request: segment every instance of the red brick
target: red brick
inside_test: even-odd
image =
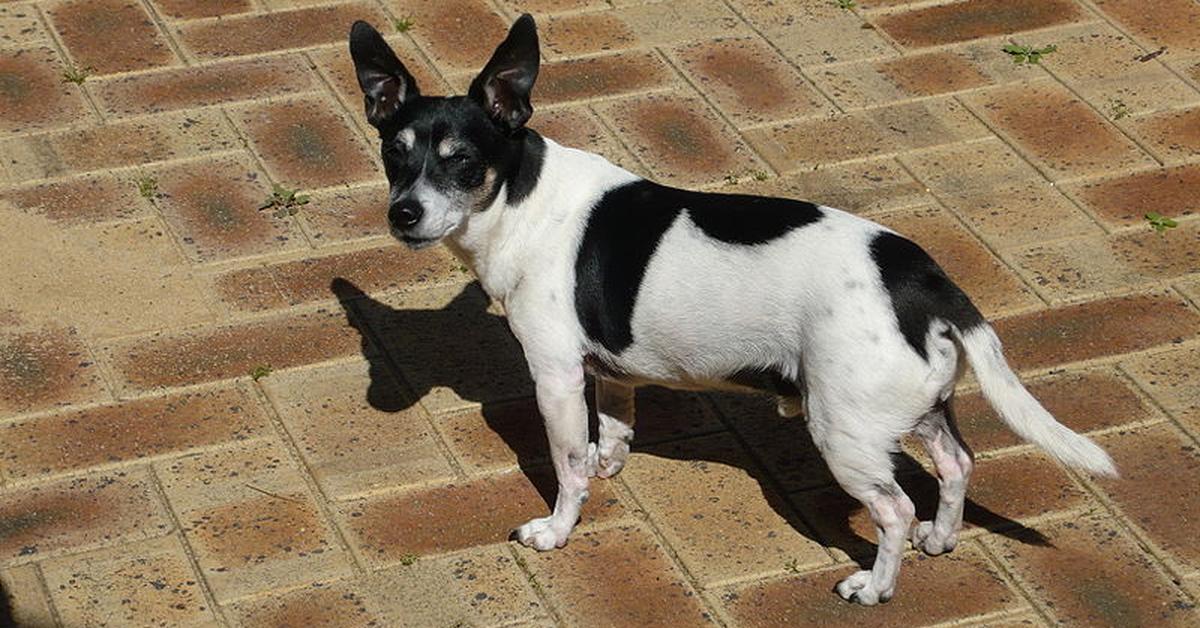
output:
[[[309,187],[322,187],[383,178],[377,157],[367,150],[366,144],[331,103],[321,100],[305,99],[255,105],[241,110],[238,116],[253,147],[276,180],[291,184],[302,184]]]
[[[1187,159],[1200,153],[1200,107],[1191,108],[1138,118],[1130,122],[1130,126],[1158,155],[1170,161]]]
[[[238,619],[238,625],[250,628],[277,628],[285,626],[322,626],[332,628],[354,628],[362,626],[380,626],[385,625],[375,604],[368,593],[363,591],[359,582],[316,583],[296,590],[236,604],[229,613]]]
[[[970,0],[949,5],[928,7],[876,18],[874,23],[901,44],[908,47],[926,47],[1040,28],[1085,19],[1085,15],[1074,3],[1067,0]]]
[[[552,58],[568,57],[591,53],[637,47],[646,48],[689,41],[749,35],[752,31],[728,6],[717,0],[665,0],[659,2],[630,4],[609,10],[553,16],[539,22],[539,31],[543,53]]]
[[[526,559],[538,577],[537,582],[571,625],[636,626],[709,626],[715,623],[693,588],[689,585],[651,534],[638,527],[629,526],[591,532],[577,531],[566,548],[550,553],[527,553]]]
[[[743,181],[735,191],[809,200],[813,202],[859,214],[927,205],[934,202],[926,186],[913,177],[892,158],[874,160],[802,171],[761,181]]]
[[[1102,488],[1119,506],[1123,514],[1131,520],[1188,572],[1200,571],[1200,547],[1195,536],[1195,513],[1200,512],[1200,493],[1194,490],[1200,480],[1200,455],[1194,442],[1180,434],[1168,423],[1101,437],[1097,441],[1110,452],[1122,478],[1100,482]]]
[[[156,496],[150,480],[142,474],[117,471],[108,474],[88,476],[0,491],[0,562],[9,563],[36,560],[70,551],[79,551],[126,541],[163,535],[170,531],[171,524]]]
[[[472,475],[544,464],[548,461],[548,446],[543,423],[534,397],[488,404],[437,416],[435,422],[449,449],[467,473]]]
[[[175,29],[184,46],[200,59],[209,59],[307,47],[342,41],[347,37],[347,25],[356,20],[366,20],[381,28],[389,22],[384,15],[370,3],[356,2],[352,3],[233,17],[182,24]]]
[[[918,55],[907,56],[892,60],[881,62],[878,67],[879,72],[907,93],[918,96],[927,96],[979,87],[991,82],[978,68],[963,57],[950,52],[936,52]]]
[[[147,214],[149,210],[133,183],[120,181],[111,176],[102,175],[77,178],[27,186],[0,193],[0,202],[7,202],[19,210],[44,216],[58,223],[70,225],[138,217]]]
[[[524,473],[517,472],[488,476],[438,487],[349,503],[340,508],[344,528],[351,534],[359,553],[368,564],[377,565],[396,562],[404,556],[438,554],[479,546],[505,542],[514,528],[533,518],[549,514],[557,487],[551,470],[544,468]],[[596,480],[589,486],[590,498],[582,513],[581,525],[618,518],[626,509],[610,484]]]
[[[540,36],[544,41],[543,45],[547,51],[568,56],[592,52],[623,49],[633,46],[637,42],[637,38],[632,28],[611,11],[587,13],[546,20],[540,25]]]
[[[1200,211],[1200,197],[1194,192],[1200,184],[1200,165],[1184,165],[1146,171],[1083,185],[1078,188],[1077,195],[1105,221],[1121,226],[1145,224],[1145,213],[1155,212],[1168,217],[1175,217],[1192,215]]]
[[[194,112],[189,115],[164,116],[110,124],[64,133],[56,133],[46,138],[51,150],[66,169],[73,171],[88,171],[127,166],[144,165],[154,162],[232,150],[241,147],[239,138],[217,112]]]
[[[0,467],[9,478],[21,479],[184,451],[192,448],[251,438],[261,434],[267,424],[254,402],[239,389],[217,389],[132,401],[10,423],[0,428]]]
[[[251,0],[207,0],[200,2],[193,0],[152,0],[162,14],[170,18],[181,19],[190,19],[221,16],[251,11],[253,7]]]
[[[11,133],[67,125],[89,118],[92,114],[78,87],[62,81],[60,64],[55,52],[51,48],[43,47],[22,50],[18,52],[0,51],[0,133]]]
[[[201,66],[142,73],[88,83],[101,109],[111,115],[128,116],[219,104],[265,97],[279,97],[315,88],[317,84],[298,58],[286,56],[246,59],[208,64]]]
[[[671,84],[674,80],[673,75],[655,54],[646,52],[627,52],[618,54],[554,62],[541,66],[534,96],[536,103],[549,104],[569,101],[616,96]]]
[[[960,547],[955,553],[933,558],[910,554],[904,559],[895,596],[888,604],[868,608],[845,602],[831,590],[837,582],[857,570],[857,566],[747,585],[727,591],[719,597],[721,602],[739,625],[748,627],[801,626],[842,626],[859,628],[922,625],[931,625],[1020,607],[1023,603],[1019,595],[1010,589],[984,556],[969,547]]]
[[[487,61],[496,47],[505,37],[509,27],[508,22],[483,0],[410,0],[403,3],[403,7],[397,7],[396,11],[415,22],[409,34],[428,52],[434,64],[449,71],[468,71],[477,72]]]
[[[1057,83],[1041,82],[1000,87],[968,97],[968,101],[1001,132],[1011,137],[1042,164],[1053,179],[1095,174],[1116,169],[1153,164],[1153,160],[1087,105]]]
[[[67,49],[77,66],[90,69],[100,74],[143,69],[176,64],[176,59],[164,37],[158,31],[151,17],[136,0],[69,0],[52,4],[47,10]]]
[[[57,327],[46,327],[38,329],[5,331],[0,337],[0,413],[18,413],[104,398],[107,394],[100,375],[87,348],[82,343],[74,330]]]
[[[302,221],[308,225],[312,238],[318,245],[365,238],[391,238],[387,220],[388,188],[386,183],[358,187],[317,191],[310,196],[310,201],[299,215]]]
[[[697,81],[699,89],[739,126],[818,114],[829,110],[829,106],[778,53],[761,39],[728,39],[700,43],[679,47],[675,52],[684,67]]]
[[[222,327],[161,333],[150,336],[112,342],[105,348],[110,360],[127,389],[145,390],[247,376],[258,365],[279,369],[348,356],[359,350],[362,339],[348,326],[344,312],[337,311],[319,310]]]
[[[718,181],[729,175],[759,170],[763,167],[746,144],[726,128],[719,118],[698,98],[683,98],[670,94],[640,96],[607,103],[598,107],[612,122],[616,131],[659,180],[675,185],[694,186]]]
[[[1003,341],[1007,358],[1017,369],[1037,369],[1055,365],[1118,355],[1194,337],[1200,332],[1200,316],[1170,294],[1152,293],[1112,298],[1071,305],[1002,319],[992,322]]]
[[[1200,347],[1183,347],[1133,359],[1122,366],[1136,379],[1143,390],[1147,391],[1171,415],[1200,432],[1200,390],[1193,384],[1200,376]]]
[[[1107,371],[1090,371],[1078,373],[1068,373],[1034,381],[1026,379],[1025,384],[1030,391],[1055,418],[1076,432],[1088,432],[1153,419],[1156,415],[1133,391],[1125,380]],[[964,439],[977,453],[1019,445],[1024,442],[1006,427],[978,391],[956,397],[955,406],[957,422]]]
[[[305,244],[294,221],[288,216],[276,216],[274,209],[260,209],[271,194],[271,187],[248,160],[239,156],[229,156],[166,167],[152,172],[157,176],[159,194],[157,204],[186,249],[198,260],[207,261],[296,248]]]
[[[1140,546],[1123,534],[1115,521],[1099,517],[1089,517],[1040,528],[1041,540],[1022,535],[1012,539],[994,539],[995,551],[1011,570],[1032,589],[1034,600],[1045,604],[1048,613],[1060,623],[1071,625],[1108,626],[1193,626],[1195,621],[1191,603],[1183,593],[1166,579]]]
[[[1190,0],[1161,0],[1155,3],[1153,11],[1146,10],[1145,4],[1136,0],[1096,0],[1096,4],[1105,14],[1114,19],[1137,37],[1156,47],[1167,47],[1175,54],[1186,54],[1200,51],[1200,6]]]
[[[549,111],[536,111],[529,126],[543,136],[564,146],[593,152],[630,171],[638,173],[645,171],[620,143],[589,110],[588,106],[582,103],[567,107],[557,107]]]

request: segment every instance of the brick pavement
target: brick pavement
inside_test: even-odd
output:
[[[850,9],[826,0],[0,0],[0,579],[18,625],[476,626],[615,625],[1197,625],[1200,590],[1200,385],[1200,2],[1120,0],[857,0]],[[868,610],[840,602],[830,587],[872,548],[866,515],[831,483],[800,422],[781,420],[756,399],[644,390],[635,453],[621,477],[596,483],[581,525],[565,550],[541,555],[506,541],[510,528],[543,511],[553,484],[518,345],[464,269],[442,249],[408,253],[383,233],[384,185],[343,42],[352,19],[369,19],[388,36],[428,94],[461,91],[521,10],[538,14],[546,54],[533,125],[551,136],[672,184],[801,196],[864,214],[905,231],[932,251],[996,323],[1014,363],[1056,415],[1111,450],[1125,479],[1100,482],[1060,468],[1003,429],[967,384],[961,400],[963,432],[980,453],[963,542],[952,555],[930,559],[909,552],[896,601]],[[923,513],[935,507],[935,484],[914,452],[901,474]],[[276,183],[312,195],[295,213],[258,210]],[[1037,65],[1015,64],[1003,45],[1058,46]],[[1178,220],[1178,227],[1158,235],[1142,217],[1150,210]],[[61,80],[69,66],[89,72],[80,85]]]

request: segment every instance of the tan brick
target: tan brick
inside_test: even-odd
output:
[[[159,67],[178,63],[175,56],[143,6],[134,0],[62,0],[48,5],[47,13],[75,64],[81,68],[91,68],[93,72],[102,74]]]
[[[253,10],[253,0],[207,0],[203,2],[196,2],[192,0],[152,0],[153,4],[157,6],[159,13],[168,18],[179,19],[192,19],[208,17],[216,17],[246,12]]]
[[[363,340],[348,324],[345,313],[339,308],[292,314],[238,324],[188,330],[157,333],[151,336],[128,338],[107,343],[103,350],[120,379],[123,388],[129,390],[146,390],[248,376],[257,365],[280,369],[348,356],[360,350]]]
[[[623,526],[599,531],[577,531],[568,546],[555,552],[539,553],[521,550],[544,591],[559,610],[567,624],[573,626],[605,625],[616,626],[706,626],[715,623],[695,591],[671,563],[670,559],[650,534],[637,526]]]
[[[1135,378],[1143,390],[1147,392],[1172,415],[1185,424],[1200,432],[1200,392],[1194,384],[1200,376],[1200,349],[1193,347],[1182,347],[1146,356],[1134,358],[1123,364],[1124,369]]]
[[[337,290],[342,299],[355,299],[350,306],[357,320],[365,322],[380,340],[382,347],[400,368],[400,375],[430,411],[439,412],[469,407],[477,403],[487,403],[530,396],[533,388],[520,346],[510,332],[504,319],[488,311],[487,299],[475,284],[391,294],[369,299],[354,285],[344,281]]]
[[[994,316],[1000,313],[1037,306],[1041,303],[1023,283],[985,248],[979,240],[958,225],[954,219],[940,208],[917,208],[882,215],[878,217],[885,225],[908,237],[925,249],[968,295],[985,316]]]
[[[789,59],[803,67],[849,60],[895,55],[893,48],[855,12],[839,8],[835,3],[818,0],[805,0],[783,3],[772,0],[737,0],[735,4],[742,15],[762,32]]]
[[[903,46],[915,48],[952,43],[979,38],[1041,28],[1058,24],[1086,19],[1086,14],[1073,2],[1065,0],[970,0],[965,2],[941,6],[926,7],[876,18],[875,23]]]
[[[13,52],[0,50],[0,133],[5,134],[66,126],[84,120],[92,119],[94,115],[88,106],[78,86],[61,81],[61,65],[54,50],[48,47],[36,47]]]
[[[253,147],[275,180],[288,184],[322,187],[383,178],[378,158],[369,151],[365,142],[353,129],[335,106],[324,100],[304,98],[253,105],[240,110],[236,115]]]
[[[1117,626],[1128,625],[1191,626],[1196,618],[1187,597],[1165,577],[1137,543],[1125,536],[1116,522],[1104,517],[1093,516],[1038,528],[1043,539],[1033,539],[1024,534],[1010,539],[996,537],[988,541],[996,555],[1036,593],[1034,600],[1043,603],[1052,618],[1064,624]]]
[[[187,23],[175,27],[176,36],[183,46],[200,59],[210,59],[321,45],[343,40],[347,36],[346,25],[360,19],[370,22],[381,28],[388,23],[384,16],[374,5],[363,2],[350,3],[274,12],[270,14],[256,14]]]
[[[261,434],[268,424],[254,401],[238,388],[225,388],[177,394],[166,397],[149,398],[8,423],[0,429],[4,436],[0,451],[0,468],[10,478],[25,479],[42,475],[180,452],[193,448],[252,438]]]
[[[930,558],[908,554],[903,562],[896,595],[888,604],[869,608],[844,602],[831,590],[839,580],[851,574],[857,567],[843,568],[731,588],[720,595],[720,601],[739,625],[753,627],[812,625],[866,627],[870,626],[927,625],[1005,610],[1020,608],[1023,604],[1019,595],[1008,587],[996,570],[978,550],[965,545],[952,554]]]
[[[264,201],[271,196],[272,190],[251,160],[241,155],[232,155],[202,161],[166,166],[149,170],[157,179],[159,194],[157,204],[185,249],[196,261],[210,261],[286,250],[305,246],[305,242],[295,222],[289,216],[276,216],[273,209],[263,210]]]
[[[733,191],[801,199],[859,214],[878,212],[931,204],[933,200],[924,186],[905,171],[894,159],[884,158],[797,172],[761,181],[755,180],[740,182],[738,188],[728,188]]]
[[[102,110],[111,115],[124,116],[153,113],[267,97],[279,97],[315,88],[318,84],[296,56],[284,55],[275,57],[242,59],[193,67],[163,70],[100,80],[88,85]]]
[[[597,106],[623,140],[647,167],[656,179],[665,183],[689,187],[716,182],[729,175],[762,169],[762,164],[744,142],[724,125],[702,100],[694,97],[681,97],[671,95],[645,95],[605,103]]]
[[[100,174],[25,186],[0,192],[0,203],[8,203],[20,211],[44,216],[59,224],[78,224],[145,217],[151,213],[150,205],[141,198],[133,181],[124,181],[110,174]]]
[[[1125,380],[1106,369],[1098,371],[1070,372],[1036,380],[1026,379],[1024,383],[1029,390],[1056,419],[1076,432],[1083,433],[1141,421],[1153,420],[1159,416],[1133,392]],[[963,437],[973,450],[980,453],[1018,445],[1024,442],[1005,426],[978,391],[958,396],[954,405],[957,422]]]
[[[728,434],[718,434],[644,448],[632,455],[622,475],[641,504],[651,515],[688,570],[706,586],[731,579],[781,571],[790,559],[809,566],[828,562],[828,557],[823,548],[796,528],[804,525],[765,482],[762,473]]]
[[[370,292],[398,289],[420,289],[437,286],[463,284],[467,277],[460,264],[449,251],[440,247],[414,252],[397,244],[389,244],[382,247],[323,257],[316,257],[229,272],[222,275],[217,281],[218,289],[226,301],[243,310],[271,309],[335,298],[329,287],[333,278],[343,278]],[[275,289],[265,292],[245,292],[244,287],[261,280]]]
[[[391,239],[387,217],[388,188],[386,183],[358,187],[318,191],[311,194],[309,203],[303,206],[303,211],[297,215],[307,226],[313,240],[318,245],[334,243],[365,238]]]
[[[392,2],[392,11],[414,21],[414,26],[409,34],[422,47],[437,66],[447,71],[478,71],[487,62],[495,48],[505,37],[509,27],[509,21],[500,15],[485,0],[407,0],[403,2]],[[545,27],[544,19],[538,27]]]
[[[1092,301],[1004,318],[992,322],[1004,343],[1004,352],[1011,364],[1017,369],[1033,369],[1085,360],[1109,357],[1195,337],[1200,331],[1200,317],[1170,293],[1146,293]]]
[[[14,626],[53,626],[57,625],[51,610],[49,600],[45,592],[36,567],[31,564],[0,571],[0,587],[3,591],[4,598],[0,616]]]
[[[1134,0],[1096,0],[1096,5],[1108,16],[1118,22],[1129,31],[1149,44],[1156,47],[1166,47],[1176,53],[1195,53],[1200,51],[1200,8],[1193,2],[1186,0],[1162,0],[1155,5],[1155,11],[1146,11],[1143,4]]]
[[[298,589],[241,602],[235,602],[226,608],[226,613],[236,621],[236,625],[252,628],[277,628],[285,626],[318,625],[331,628],[350,628],[386,625],[378,605],[357,580],[332,582],[316,582]]]
[[[220,601],[316,579],[339,577],[350,574],[349,557],[341,550],[335,533],[306,487],[300,473],[279,444],[262,440],[227,449],[210,451],[157,463],[156,468],[165,494],[180,521],[181,528],[215,597]]]
[[[887,107],[748,130],[745,135],[775,169],[784,172],[821,167],[834,162],[873,157],[967,140],[985,136],[987,131],[969,112],[952,100],[936,100]]]
[[[664,0],[660,2],[622,7],[611,10],[550,17],[539,22],[543,53],[552,58],[567,57],[610,50],[656,46],[695,40],[748,35],[752,33],[727,6],[715,0]]]
[[[0,334],[0,412],[13,414],[103,399],[107,396],[99,371],[76,330],[57,326],[50,326],[30,329],[14,329]]]
[[[1152,211],[1171,218],[1192,215],[1200,211],[1200,200],[1194,192],[1200,181],[1200,165],[1193,164],[1144,171],[1136,173],[1073,186],[1068,188],[1102,219],[1115,226],[1141,225],[1145,223],[1144,215]]]
[[[96,474],[0,491],[0,563],[25,562],[122,542],[160,536],[171,530],[171,523],[156,496],[150,480],[143,472],[118,471]]]
[[[136,544],[130,544],[81,555],[47,561],[42,568],[56,608],[65,626],[101,626],[111,622],[128,625],[208,626],[216,623],[216,617],[205,596],[198,576],[191,567],[182,545],[175,535]]]
[[[543,136],[565,146],[593,152],[630,171],[645,175],[644,168],[625,149],[621,144],[588,109],[586,105],[578,104],[564,107],[557,107],[549,111],[537,111],[531,121],[529,126]]]
[[[1050,177],[1056,179],[1098,174],[1106,171],[1154,164],[1153,160],[1121,133],[1063,87],[1050,82],[1035,82],[1000,87],[969,95],[965,99],[978,113],[1002,133],[1010,137],[1042,166]]]
[[[669,68],[653,52],[621,52],[616,54],[553,62],[542,65],[539,72],[535,96],[536,102],[546,105],[564,102],[609,97],[670,85],[675,82],[675,77]]]
[[[557,489],[552,469],[542,468],[533,471],[508,473],[455,482],[446,485],[348,502],[338,506],[342,524],[363,561],[376,567],[422,556],[505,542],[513,530],[530,519],[548,515]],[[611,485],[603,481],[594,481],[589,486],[590,497],[582,513],[580,525],[616,519],[623,515],[626,507]]]
[[[515,13],[521,13],[526,12],[538,14],[549,14],[563,12],[570,12],[576,10],[608,8],[611,3],[606,0],[500,0],[501,6]]]
[[[400,390],[399,386],[377,367],[363,361],[324,368],[281,373],[261,381],[311,472],[326,495],[341,498],[349,494],[451,479],[453,471],[438,446],[438,438],[424,410]]]
[[[14,3],[4,6],[0,6],[0,48],[16,48],[23,47],[47,41],[49,37],[42,25],[37,12],[32,3]]]
[[[1129,125],[1133,130],[1146,144],[1151,152],[1168,164],[1187,160],[1200,153],[1200,107],[1195,107],[1136,118],[1130,121]]]
[[[701,42],[677,47],[672,53],[701,90],[737,127],[832,112],[832,109],[817,92],[806,83],[800,74],[764,41],[755,37]]]
[[[1055,299],[1068,299],[1177,278],[1200,269],[1200,223],[1192,221],[1184,224],[1166,234],[1155,233],[1148,226],[1142,230],[1105,237],[1080,238],[1025,249],[1013,254],[1019,265],[1032,275],[1036,284]]]

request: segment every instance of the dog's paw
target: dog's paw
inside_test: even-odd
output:
[[[517,540],[523,545],[542,551],[546,551],[563,547],[566,543],[569,532],[560,534],[553,526],[552,517],[544,517],[542,518],[534,519],[518,527],[515,532]]]
[[[617,442],[611,449],[598,447],[596,443],[589,443],[587,462],[588,477],[598,477],[604,479],[610,478],[618,474],[624,466],[629,452],[629,445],[624,442]]]
[[[870,606],[890,600],[892,591],[882,592],[876,591],[871,584],[871,578],[872,572],[864,570],[855,573],[839,582],[836,587],[836,593],[845,600],[866,606]]]
[[[912,529],[911,540],[913,547],[929,555],[934,556],[952,551],[957,546],[957,535],[953,534],[945,538],[940,538],[934,534],[934,525],[932,521],[921,521]]]

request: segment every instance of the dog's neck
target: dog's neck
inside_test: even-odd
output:
[[[607,189],[640,178],[595,154],[562,146],[546,138],[536,181],[523,196],[510,194],[507,181],[489,207],[469,216],[464,225],[445,240],[448,248],[476,274],[488,295],[503,303],[527,272],[536,271],[542,258],[563,253],[559,248],[573,246],[584,225],[587,211]],[[531,168],[531,156],[527,152],[518,168]],[[527,170],[515,178],[532,176]]]

